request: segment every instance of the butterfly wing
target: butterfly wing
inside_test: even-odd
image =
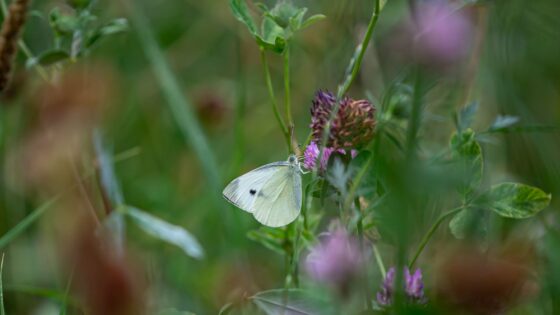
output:
[[[248,212],[253,212],[253,206],[264,185],[273,178],[277,172],[288,169],[290,164],[286,162],[276,162],[274,163],[267,164],[249,172],[235,179],[227,185],[223,192],[224,198],[241,209]]]
[[[301,176],[297,168],[291,166],[280,170],[271,177],[262,187],[254,202],[252,211],[255,218],[261,223],[267,226],[274,227],[284,226],[294,221],[300,213],[301,207],[302,194],[301,187]]]

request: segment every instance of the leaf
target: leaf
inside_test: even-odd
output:
[[[471,102],[471,103],[462,108],[457,114],[456,117],[456,126],[459,133],[461,133],[472,125],[474,118],[479,106],[479,102]]]
[[[286,254],[285,253],[283,245],[284,244],[285,232],[280,229],[276,229],[265,227],[260,227],[259,229],[250,231],[246,234],[248,238],[261,244],[267,248],[276,252],[282,255]]]
[[[255,24],[252,18],[249,13],[245,0],[230,0],[230,7],[233,13],[235,18],[241,22],[246,25],[252,35],[257,35],[257,29]]]
[[[157,313],[159,315],[195,315],[194,313],[186,311],[178,311],[177,309],[171,308],[169,309],[164,309]]]
[[[284,29],[288,28],[292,19],[297,16],[301,14],[302,10],[304,15],[308,8],[299,8],[294,5],[291,1],[278,1],[273,9],[266,13],[266,15],[272,18],[278,25]]]
[[[308,291],[297,289],[276,289],[274,290],[264,291],[256,294],[250,298],[255,305],[267,315],[323,315],[338,314],[335,310],[334,306],[330,305],[326,299],[322,296]]]
[[[489,191],[485,192],[482,196],[477,199],[477,202],[481,202],[492,211],[503,217],[517,219],[521,219],[528,218],[536,214],[548,206],[551,200],[551,195],[544,192],[538,188],[518,183],[503,183],[492,186]]]
[[[63,50],[59,49],[55,49],[44,52],[38,56],[28,59],[26,63],[26,68],[31,68],[37,65],[48,66],[63,61],[70,59],[70,54]]]
[[[115,207],[124,203],[124,198],[119,183],[115,174],[112,157],[103,140],[100,129],[96,129],[93,133],[93,142],[97,161],[100,172],[101,184],[108,195],[108,197]]]
[[[87,41],[85,47],[88,48],[92,47],[96,43],[100,40],[108,36],[117,34],[122,33],[128,31],[130,27],[127,19],[120,18],[114,20],[107,24],[97,29],[92,33],[88,36]]]
[[[132,218],[137,225],[139,227],[145,232],[150,235],[168,243],[175,245],[182,249],[188,256],[198,259],[202,259],[204,256],[204,251],[196,239],[196,238],[183,228],[179,226],[171,224],[136,208],[128,206],[125,206],[123,210],[128,216]]]
[[[520,118],[515,116],[509,116],[505,115],[507,116],[498,116],[496,119],[489,128],[488,131],[492,132],[497,131],[503,130],[509,127],[514,125],[519,122]]]
[[[223,305],[221,309],[219,311],[218,315],[226,315],[230,313],[234,307],[234,304],[232,303],[228,303],[224,305]]]
[[[317,15],[313,15],[308,18],[300,25],[300,29],[304,29],[312,25],[317,22],[326,18],[326,16],[322,14],[315,14]]]
[[[458,188],[459,192],[466,198],[480,185],[483,174],[483,159],[481,145],[476,141],[475,134],[471,129],[466,129],[462,134],[456,133],[452,136],[451,141],[452,157],[455,163],[453,164],[458,171],[461,178],[461,181]]]
[[[49,14],[49,22],[55,33],[56,33],[60,36],[69,35],[73,34],[80,26],[79,20],[76,16],[72,15],[66,15],[61,13],[60,9],[54,8]]]
[[[22,233],[33,223],[39,219],[41,215],[51,208],[54,203],[60,198],[57,196],[44,203],[39,207],[34,210],[22,220],[15,226],[6,233],[0,237],[0,249],[5,247],[18,236]]]
[[[262,29],[262,40],[267,43],[271,45],[275,45],[276,43],[277,38],[282,38],[283,40],[283,35],[284,31],[282,27],[278,26],[278,24],[272,19],[268,17],[263,18]]]
[[[485,236],[487,232],[487,222],[488,218],[482,210],[474,208],[467,208],[454,215],[454,216],[449,223],[449,227],[453,235],[458,239],[462,239],[469,235],[473,235]]]
[[[3,298],[3,282],[2,278],[4,259],[4,253],[2,253],[0,260],[0,315],[5,315],[4,301]]]

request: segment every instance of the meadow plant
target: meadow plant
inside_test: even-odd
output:
[[[14,71],[25,79],[8,101],[0,100],[0,314],[231,314],[560,314],[560,261],[557,213],[542,210],[559,205],[551,195],[560,191],[558,155],[558,92],[558,44],[557,1],[543,0],[531,5],[521,1],[333,1],[303,7],[301,1],[275,0],[261,2],[229,0],[229,5],[211,1],[161,2],[125,0],[116,4],[90,0],[66,0],[47,6],[23,0],[1,1],[4,16],[0,38],[0,92],[5,89]],[[227,200],[253,215],[263,207],[294,214],[280,225],[278,211],[256,221],[239,209],[227,208]],[[270,163],[231,182],[223,200],[219,194],[226,179],[239,176],[265,159]],[[206,92],[190,103],[191,89]],[[273,208],[280,201],[298,209]],[[116,11],[132,20],[112,16]]]

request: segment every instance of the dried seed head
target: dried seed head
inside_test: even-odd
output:
[[[336,149],[360,148],[368,144],[374,135],[375,127],[375,109],[369,101],[365,100],[354,100],[345,96],[340,102],[339,110],[333,121],[328,138],[327,146]],[[332,111],[336,104],[336,98],[331,92],[325,91],[318,91],[312,103],[311,111],[312,121],[310,126],[313,133],[313,140],[317,143],[321,143],[322,136],[330,117]]]
[[[4,91],[9,82],[13,66],[13,61],[17,51],[17,43],[25,22],[27,9],[29,5],[30,0],[15,0],[10,6],[6,17],[2,24],[2,27],[0,33],[0,92]]]

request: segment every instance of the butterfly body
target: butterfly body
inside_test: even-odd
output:
[[[222,194],[226,200],[243,210],[253,214],[256,220],[267,226],[274,227],[278,227],[286,225],[294,221],[301,211],[302,196],[301,175],[302,171],[296,156],[291,155],[287,161],[283,161],[267,164],[249,172],[235,179],[227,185]]]

